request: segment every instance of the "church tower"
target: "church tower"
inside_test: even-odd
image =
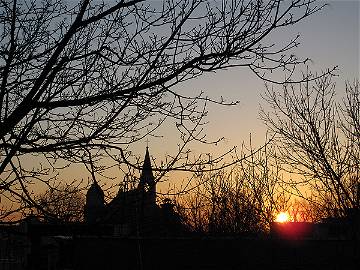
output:
[[[89,189],[86,195],[86,203],[84,209],[84,214],[85,222],[92,223],[94,223],[98,221],[102,218],[105,213],[105,209],[104,194],[101,188],[98,184],[95,178],[93,183]]]
[[[144,160],[142,171],[140,178],[140,182],[137,189],[141,190],[143,195],[146,202],[147,203],[151,204],[155,204],[156,202],[156,184],[152,169],[150,157],[148,147],[146,147],[145,159]]]

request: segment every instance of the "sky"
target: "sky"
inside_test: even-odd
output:
[[[360,1],[322,1],[329,4],[322,11],[305,19],[298,24],[281,32],[276,33],[272,38],[276,41],[284,42],[300,33],[300,45],[294,53],[301,58],[310,58],[309,69],[313,72],[320,72],[338,66],[338,77],[335,79],[338,99],[344,95],[345,81],[352,81],[359,78],[359,23]],[[248,70],[243,68],[236,68],[215,73],[207,74],[180,87],[180,92],[182,87],[196,91],[202,90],[211,97],[223,96],[229,100],[240,100],[240,105],[232,107],[227,107],[216,105],[209,105],[208,123],[205,129],[207,137],[214,140],[218,138],[225,137],[223,141],[216,146],[202,145],[198,144],[194,145],[193,152],[209,152],[215,155],[222,153],[234,146],[240,147],[242,143],[249,145],[250,135],[253,147],[261,146],[265,142],[266,128],[259,118],[260,105],[266,109],[266,103],[262,100],[261,95],[264,91],[265,87],[263,82]],[[165,154],[175,150],[177,136],[171,134],[171,125],[165,127],[166,135],[162,138],[150,138],[149,147],[156,160],[161,160]],[[144,141],[143,145],[139,144],[137,149],[140,154],[144,151],[146,144]]]
[[[287,28],[285,32],[274,33],[273,39],[283,42],[299,34],[301,45],[295,50],[296,55],[302,58],[310,58],[309,69],[313,72],[320,72],[338,65],[337,89],[340,97],[344,91],[345,80],[352,81],[359,77],[359,1],[344,1],[328,1],[329,5],[318,13],[305,19],[291,28]],[[265,91],[264,83],[247,69],[243,68],[237,68],[208,74],[179,87],[180,92],[182,88],[192,89],[196,92],[202,90],[208,95],[215,98],[223,96],[229,100],[240,100],[240,105],[232,107],[227,107],[216,105],[209,105],[209,115],[207,119],[209,123],[206,127],[206,135],[211,139],[226,137],[223,143],[212,149],[214,152],[219,151],[223,148],[239,145],[243,142],[249,142],[250,132],[254,145],[261,145],[265,139],[266,129],[264,125],[259,119],[259,112],[260,106],[267,107],[260,95]],[[160,155],[164,152],[171,151],[169,145],[175,144],[175,134],[172,140],[170,131],[165,138],[150,138],[149,146],[156,155]],[[199,149],[206,151],[208,146],[196,145]],[[168,150],[164,148],[164,139],[169,141]],[[139,151],[146,146],[145,140],[143,146],[139,145]]]
[[[184,84],[177,86],[179,91],[189,90],[196,92],[203,91],[208,95],[215,98],[222,96],[229,100],[240,100],[239,106],[227,107],[211,104],[208,107],[209,112],[207,120],[209,122],[206,126],[204,132],[210,140],[225,137],[223,141],[216,146],[211,146],[198,144],[194,145],[194,152],[207,152],[217,155],[235,146],[240,146],[243,142],[248,145],[250,136],[254,147],[264,144],[266,133],[266,128],[259,118],[259,112],[260,106],[267,108],[260,96],[265,90],[264,83],[248,70],[243,68],[237,68],[208,74]],[[296,25],[281,32],[276,33],[272,38],[275,42],[285,42],[300,33],[300,46],[295,50],[296,55],[302,58],[311,58],[312,62],[308,64],[311,72],[320,72],[338,65],[337,89],[340,97],[343,93],[346,80],[352,81],[359,77],[359,23],[360,1],[344,1],[328,1],[329,5],[318,13],[305,19]],[[149,145],[151,155],[159,162],[167,155],[175,152],[178,141],[178,134],[174,133],[175,123],[166,123],[157,133],[164,136],[158,138],[152,137],[144,140],[131,149],[140,156],[144,156],[146,144]],[[61,178],[70,180],[89,177],[80,167],[74,165],[62,173]]]

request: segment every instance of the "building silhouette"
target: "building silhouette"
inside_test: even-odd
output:
[[[136,236],[159,236],[181,234],[184,230],[180,217],[174,212],[173,205],[169,199],[165,201],[160,207],[156,202],[156,183],[151,164],[150,156],[148,147],[147,146],[139,182],[136,188],[131,189],[127,189],[126,184],[119,188],[118,193],[114,199],[106,204],[103,191],[95,179],[86,195],[86,203],[84,209],[84,219],[87,224],[110,224],[114,226],[114,234],[120,236],[125,236],[129,235]]]

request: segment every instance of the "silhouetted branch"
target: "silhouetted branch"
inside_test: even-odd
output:
[[[110,157],[123,165],[125,160],[118,160],[119,150],[123,158],[141,138],[151,135],[167,121],[174,121],[183,144],[162,169],[164,173],[170,170],[185,170],[192,171],[207,170],[204,166],[220,162],[222,157],[205,161],[203,155],[189,163],[187,157],[189,153],[185,146],[188,142],[215,143],[219,140],[208,141],[202,129],[207,113],[206,104],[210,102],[222,105],[233,105],[237,102],[214,99],[199,93],[185,94],[174,88],[182,83],[196,78],[208,72],[238,67],[248,68],[264,80],[273,81],[272,72],[278,70],[286,73],[286,82],[292,80],[295,67],[306,62],[292,54],[298,43],[296,38],[278,46],[266,40],[277,29],[290,26],[322,9],[323,5],[318,5],[315,0],[228,1],[216,2],[202,0],[160,1],[121,0],[108,2],[85,0],[78,3],[46,0],[42,1],[29,0],[17,1],[5,0],[0,3],[0,155],[0,195],[11,199],[11,203],[20,205],[26,197],[27,206],[34,202],[32,188],[35,182],[50,187],[58,180],[55,171],[74,162],[88,162],[89,152],[97,172],[115,165],[101,166],[95,163]],[[33,165],[29,165],[28,159],[34,159]]]

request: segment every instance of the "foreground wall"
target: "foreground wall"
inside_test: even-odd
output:
[[[359,269],[360,263],[359,241],[319,240],[296,241],[240,239],[125,239],[115,238],[79,238],[67,243],[62,247],[59,258],[58,269],[137,269],[207,269],[265,269],[269,267],[277,269]]]

